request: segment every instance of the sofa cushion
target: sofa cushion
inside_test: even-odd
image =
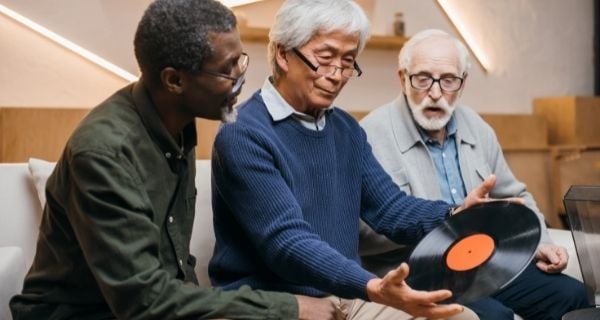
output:
[[[16,246],[22,249],[25,261],[25,268],[28,269],[34,257],[41,215],[41,209],[35,189],[26,163],[0,163],[0,247]]]
[[[196,160],[196,184],[197,192],[195,210],[195,216],[190,247],[190,253],[195,256],[197,260],[195,269],[200,286],[206,287],[210,286],[210,281],[208,275],[208,264],[212,256],[215,242],[215,238],[213,226],[213,221],[211,193],[211,167],[210,160]]]
[[[55,163],[39,159],[34,158],[30,158],[28,164],[28,168],[30,173],[42,208],[44,207],[46,201],[45,194],[45,190],[46,182],[55,167]]]
[[[23,282],[22,279],[24,278],[26,270],[23,252],[21,248],[13,246],[7,247],[0,247],[0,284],[2,284],[0,287],[0,319],[11,319],[8,303],[13,296],[21,291]]]

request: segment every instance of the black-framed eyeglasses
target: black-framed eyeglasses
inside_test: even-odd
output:
[[[245,79],[245,73],[247,70],[249,63],[249,57],[246,53],[242,53],[238,59],[236,67],[231,74],[225,74],[213,71],[207,70],[200,70],[199,72],[208,74],[213,76],[225,78],[233,81],[232,86],[231,92],[236,93],[240,90],[243,83]],[[232,74],[238,74],[234,77]]]
[[[340,67],[333,65],[313,65],[296,47],[291,50],[313,71],[320,75],[324,76],[328,76],[332,75],[339,69],[342,76],[346,78],[359,77],[362,75],[362,71],[355,60],[352,67]]]
[[[439,78],[434,78],[430,75],[426,74],[411,74],[413,75],[408,75],[410,83],[413,88],[418,90],[427,91],[431,89],[436,81],[439,85],[441,90],[445,92],[455,92],[459,90],[462,86],[464,78],[453,75],[446,75]]]

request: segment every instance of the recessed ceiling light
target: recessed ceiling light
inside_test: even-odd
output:
[[[446,0],[436,0],[439,6],[456,29],[475,57],[486,73],[492,70],[492,63],[489,57],[477,41],[464,22],[464,18],[459,14],[459,10],[456,6],[452,5]]]

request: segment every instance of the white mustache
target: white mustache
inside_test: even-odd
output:
[[[445,98],[441,97],[438,101],[434,102],[428,97],[425,97],[421,103],[415,103],[408,95],[408,101],[415,120],[423,129],[435,131],[444,128],[450,119],[455,109],[455,105],[450,105]],[[443,114],[439,116],[427,117],[424,111],[428,108],[438,108],[442,110]]]

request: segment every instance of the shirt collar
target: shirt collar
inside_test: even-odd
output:
[[[260,93],[268,111],[274,122],[275,121],[279,121],[287,118],[293,116],[301,120],[312,122],[319,121],[323,116],[335,107],[331,106],[323,110],[321,110],[316,118],[310,115],[296,111],[279,93],[272,83],[272,77],[268,77],[264,82]]]
[[[167,158],[175,157],[176,158],[182,158],[197,145],[197,139],[195,121],[185,126],[182,132],[183,150],[181,148],[178,141],[173,138],[165,127],[153,102],[142,80],[140,80],[133,85],[132,93],[135,106],[148,132],[157,145],[159,146]]]

